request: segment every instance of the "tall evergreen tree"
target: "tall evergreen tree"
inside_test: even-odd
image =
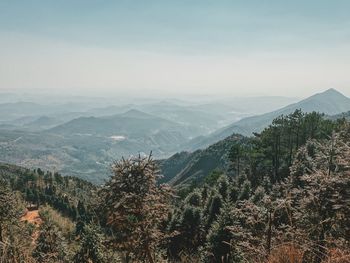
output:
[[[234,234],[230,231],[229,226],[231,226],[235,223],[234,218],[232,212],[232,203],[224,203],[222,210],[216,221],[212,224],[207,237],[207,242],[205,248],[205,257],[202,261],[209,262],[223,262],[221,263],[235,262],[239,263],[241,259],[239,252],[232,249],[233,248],[232,243],[235,242],[234,238]]]
[[[115,237],[112,243],[116,248],[126,253],[126,260],[131,256],[137,259],[146,259],[151,263],[155,262],[155,251],[160,242],[164,239],[165,235],[161,230],[161,225],[163,221],[167,219],[169,208],[169,199],[171,195],[169,187],[157,184],[159,174],[156,163],[152,160],[151,156],[146,158],[138,156],[137,158],[123,159],[113,165],[113,175],[107,183],[101,192],[102,198],[107,220],[107,224],[114,232]]]
[[[17,201],[15,196],[4,181],[0,180],[0,242],[3,242],[3,238],[4,231],[7,226],[12,224],[12,222],[16,222],[16,220],[18,220],[20,213]]]
[[[64,247],[65,243],[58,229],[54,223],[47,218],[43,224],[40,228],[40,233],[38,238],[36,246],[33,252],[33,257],[36,258],[37,262],[43,263],[58,262],[64,262],[65,255],[65,251]]]
[[[80,243],[80,247],[78,251],[74,257],[74,263],[102,263],[106,262],[104,255],[103,239],[102,235],[97,227],[93,225],[86,225],[84,228],[81,241]]]

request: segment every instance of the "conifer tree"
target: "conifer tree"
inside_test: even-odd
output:
[[[182,251],[187,252],[185,253],[191,254],[195,253],[198,248],[202,243],[203,236],[202,225],[202,217],[200,208],[186,205],[184,209],[180,219],[179,226],[177,230],[180,233],[173,238],[171,238],[172,245],[175,245],[177,252]],[[172,250],[175,251],[174,247]],[[173,244],[176,242],[177,244]]]
[[[233,240],[234,236],[232,232],[228,227],[234,225],[234,218],[232,214],[232,203],[225,203],[220,214],[215,222],[211,226],[207,238],[205,257],[203,261],[208,262],[220,262],[224,263],[231,262],[240,262],[240,255],[238,251],[235,251],[231,248],[233,247],[231,243],[236,241]]]
[[[218,191],[221,196],[222,196],[223,200],[226,200],[228,196],[228,193],[229,183],[228,179],[226,175],[222,175],[218,180]]]
[[[104,249],[102,244],[103,240],[102,236],[97,227],[93,225],[86,225],[84,228],[81,241],[80,247],[78,251],[74,257],[74,262],[77,263],[102,263],[106,262],[104,257],[104,253],[103,251]]]
[[[41,227],[39,237],[38,237],[36,246],[33,252],[33,257],[36,258],[37,262],[43,263],[58,262],[64,262],[65,254],[64,245],[64,241],[58,229],[54,224],[54,223],[49,220],[49,218],[46,218],[45,221]]]
[[[5,230],[6,226],[11,225],[14,220],[15,223],[17,219],[18,221],[19,214],[20,214],[18,205],[15,196],[4,181],[0,180],[0,242],[3,242],[3,231]]]
[[[192,192],[186,197],[185,202],[186,203],[189,205],[193,206],[198,207],[202,205],[202,198],[201,193],[197,190],[196,190]]]
[[[114,164],[112,168],[114,174],[106,184],[101,193],[102,198],[107,220],[107,224],[114,232],[115,237],[112,241],[113,246],[119,250],[125,252],[125,256],[126,260],[131,257],[138,259],[146,259],[151,263],[155,262],[155,253],[156,249],[160,243],[166,236],[160,229],[162,222],[167,219],[169,208],[169,201],[171,194],[170,188],[164,185],[157,185],[157,181],[159,174],[157,166],[151,157],[143,157],[139,156],[135,158],[124,159]]]
[[[19,195],[18,197],[15,192],[11,191],[6,182],[0,179],[0,262],[13,263],[20,262],[20,260],[27,260],[29,263],[29,256],[26,250],[29,242],[26,241],[30,239],[28,228],[20,224],[19,218],[24,209]]]
[[[207,216],[206,229],[208,229],[212,223],[216,220],[217,216],[220,214],[220,210],[223,204],[223,201],[221,196],[217,194],[216,194],[210,198],[208,205],[208,212]]]

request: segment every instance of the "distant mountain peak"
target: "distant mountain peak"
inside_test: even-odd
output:
[[[131,109],[121,114],[120,115],[120,116],[136,118],[142,118],[146,117],[148,118],[153,116],[149,114],[144,112],[137,109]]]
[[[325,91],[322,93],[338,93],[342,94],[340,92],[333,88],[330,88]]]
[[[333,88],[330,88],[325,91],[320,93],[318,93],[313,96],[337,96],[346,97],[346,96],[337,90]]]
[[[145,113],[139,110],[135,109],[132,109],[128,110],[122,114],[137,114],[135,113],[140,114],[145,114]]]
[[[236,133],[251,136],[253,132],[260,132],[272,122],[276,118],[281,115],[287,115],[298,109],[302,110],[304,112],[314,112],[312,111],[323,113],[327,115],[334,115],[350,111],[350,99],[335,89],[331,88],[325,91],[313,95],[303,100],[286,106],[280,109],[271,112],[242,119],[216,131],[208,136],[196,141],[191,145],[192,149],[200,149],[223,139],[231,134]]]

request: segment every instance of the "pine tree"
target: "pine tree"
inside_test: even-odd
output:
[[[24,209],[21,198],[14,193],[7,185],[5,181],[0,180],[0,262],[12,263],[23,262],[20,260],[25,260],[29,262],[30,258],[29,254],[27,250],[29,244],[28,240],[30,240],[29,229],[24,225],[20,224],[19,218]]]
[[[198,207],[202,205],[202,197],[201,193],[197,190],[195,190],[192,192],[186,197],[185,202],[187,204],[193,206]]]
[[[249,198],[251,194],[251,183],[247,180],[242,184],[241,188],[238,198],[240,200],[245,200]]]
[[[33,252],[33,257],[36,258],[37,262],[43,263],[58,262],[63,262],[65,255],[64,245],[64,241],[57,227],[47,218],[41,227],[39,236],[37,240],[37,244]]]
[[[240,262],[240,256],[239,252],[232,249],[233,248],[232,243],[236,241],[232,239],[235,237],[228,227],[233,225],[235,223],[234,218],[232,212],[232,203],[225,203],[220,214],[217,219],[212,225],[209,231],[207,238],[207,242],[205,247],[206,251],[204,257],[205,255],[205,262],[220,262],[224,263],[231,262]]]
[[[213,196],[212,196],[208,204],[208,212],[207,216],[206,229],[209,229],[210,225],[215,221],[217,217],[220,213],[220,210],[223,204],[223,201],[221,196],[217,194]]]
[[[155,255],[156,249],[161,241],[165,238],[165,234],[160,229],[162,222],[167,219],[169,208],[169,201],[171,194],[170,188],[164,185],[157,185],[157,181],[159,174],[156,163],[152,160],[151,156],[147,158],[139,156],[136,158],[124,159],[114,164],[113,169],[114,174],[106,184],[101,192],[105,214],[106,212],[107,224],[114,232],[115,237],[112,243],[116,248],[124,252],[126,259],[133,257],[137,259],[146,259],[151,263],[155,262]]]
[[[228,196],[228,193],[229,183],[228,179],[226,175],[222,175],[218,180],[218,191],[221,196],[222,196],[223,200],[226,200]]]
[[[102,234],[99,231],[99,230],[96,226],[92,225],[86,225],[84,228],[81,241],[80,247],[78,251],[74,257],[74,262],[77,263],[102,263],[106,262],[104,256],[104,251],[103,253],[104,248],[102,244],[103,240]]]
[[[202,228],[201,224],[202,222],[201,211],[199,208],[191,207],[186,207],[184,210],[181,221],[181,229],[183,233],[184,239],[186,246],[190,250],[194,247],[198,247],[199,244],[201,240],[201,228]]]
[[[12,222],[16,222],[16,219],[17,221],[20,214],[20,213],[17,201],[15,196],[4,181],[0,180],[0,242],[3,242],[3,232],[7,226],[12,224]]]

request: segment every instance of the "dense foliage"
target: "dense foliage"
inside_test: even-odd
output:
[[[231,163],[228,169],[221,172],[215,171],[197,184],[188,186],[189,192],[180,187],[181,193],[186,192],[185,197],[178,201],[170,221],[169,230],[179,233],[170,242],[168,248],[170,257],[178,261],[183,253],[194,255],[201,261],[211,262],[307,262],[320,262],[330,258],[336,249],[344,249],[343,253],[349,253],[349,231],[350,171],[350,125],[343,120],[333,122],[316,113],[304,114],[297,110],[293,114],[275,119],[271,125],[253,138],[233,145],[229,155]],[[288,248],[295,259],[294,261],[281,259]],[[190,221],[196,227],[191,227]],[[349,259],[348,254],[343,257]]]
[[[93,217],[88,211],[93,206],[92,201],[97,189],[96,186],[84,180],[75,177],[61,176],[59,173],[45,172],[40,169],[31,170],[7,164],[0,164],[0,179],[5,180],[13,191],[17,191],[21,193],[24,200],[39,207],[41,205],[48,204],[58,210],[65,216],[69,217],[74,220],[77,220],[82,217]]]

